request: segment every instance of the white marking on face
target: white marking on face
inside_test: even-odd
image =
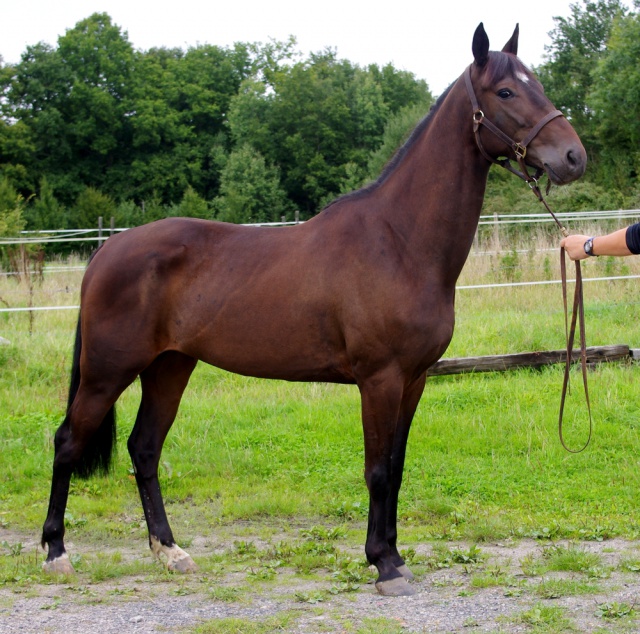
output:
[[[517,78],[521,81],[525,83],[529,83],[530,79],[524,72],[520,71],[519,70],[516,74]]]

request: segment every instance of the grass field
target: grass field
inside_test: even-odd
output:
[[[400,504],[401,540],[404,545],[426,540],[463,539],[478,541],[508,537],[574,537],[586,539],[639,536],[640,368],[630,363],[601,366],[589,373],[595,436],[588,450],[578,455],[567,454],[558,442],[557,419],[562,372],[560,365],[536,371],[430,378],[412,428]],[[163,453],[160,478],[175,534],[182,544],[209,527],[247,519],[269,518],[282,521],[362,524],[367,508],[358,389],[324,384],[293,384],[239,377],[199,364]],[[0,347],[0,452],[0,526],[21,531],[39,531],[46,511],[53,453],[52,437],[63,416],[76,313],[69,311],[0,314],[0,335],[12,342]],[[470,356],[563,348],[564,330],[559,286],[458,290],[456,333],[446,356]],[[145,536],[142,513],[125,444],[137,407],[139,388],[134,384],[119,401],[118,455],[111,476],[73,482],[67,516],[68,534],[78,540],[109,539],[124,533]],[[638,279],[585,284],[588,345],[623,343],[640,348]],[[556,279],[557,254],[538,250],[472,256],[459,284]],[[44,284],[35,286],[30,299],[27,283],[4,278],[0,282],[0,302],[7,306],[77,304],[81,272],[45,274]],[[580,446],[587,435],[587,416],[577,374],[566,415],[566,438],[571,445]],[[638,274],[638,260],[593,259],[585,264],[585,277]]]

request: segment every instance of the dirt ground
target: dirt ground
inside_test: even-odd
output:
[[[616,539],[600,542],[560,543],[555,546],[577,548],[601,557],[596,572],[546,572],[538,576],[523,573],[523,562],[539,561],[545,544],[533,540],[479,545],[484,558],[480,566],[455,565],[423,571],[413,583],[418,593],[410,597],[391,598],[379,596],[370,582],[351,592],[331,594],[332,580],[329,572],[304,576],[286,567],[278,568],[272,580],[255,579],[242,567],[184,576],[139,573],[91,582],[84,575],[48,583],[18,579],[0,584],[0,633],[96,633],[103,634],[193,632],[200,626],[208,632],[280,632],[297,633],[320,632],[580,632],[639,632],[640,626],[632,608],[640,603],[640,573],[619,564],[640,559],[640,543]],[[123,561],[142,560],[141,570],[157,571],[158,564],[139,540],[132,540],[119,549]],[[201,537],[190,543],[188,551],[196,560],[234,545]],[[37,539],[0,528],[0,543],[23,543],[23,553],[36,553]],[[68,550],[87,556],[98,552],[97,546],[68,542]],[[415,545],[416,554],[427,556],[433,552],[434,544]],[[585,584],[591,590],[569,590],[572,581]],[[447,544],[451,548],[469,548],[469,544]],[[1,556],[11,556],[5,546]],[[237,619],[233,630],[228,619]]]

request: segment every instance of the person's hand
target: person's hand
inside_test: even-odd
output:
[[[561,241],[560,246],[565,248],[566,252],[572,260],[581,260],[589,257],[584,248],[584,243],[591,237],[584,235],[571,235],[566,237]]]

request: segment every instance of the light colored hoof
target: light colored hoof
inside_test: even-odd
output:
[[[415,579],[415,577],[411,570],[410,570],[406,564],[397,567],[397,569],[407,581],[411,581]]]
[[[393,579],[375,583],[378,593],[384,596],[410,596],[415,595],[417,591],[410,585],[404,577],[398,577]]]
[[[169,571],[176,572],[185,574],[197,572],[198,567],[188,554],[187,556],[171,562],[168,562],[167,567]]]
[[[43,563],[43,571],[48,574],[54,576],[72,575],[76,573],[70,561],[68,556],[66,553],[50,561],[48,560]]]

